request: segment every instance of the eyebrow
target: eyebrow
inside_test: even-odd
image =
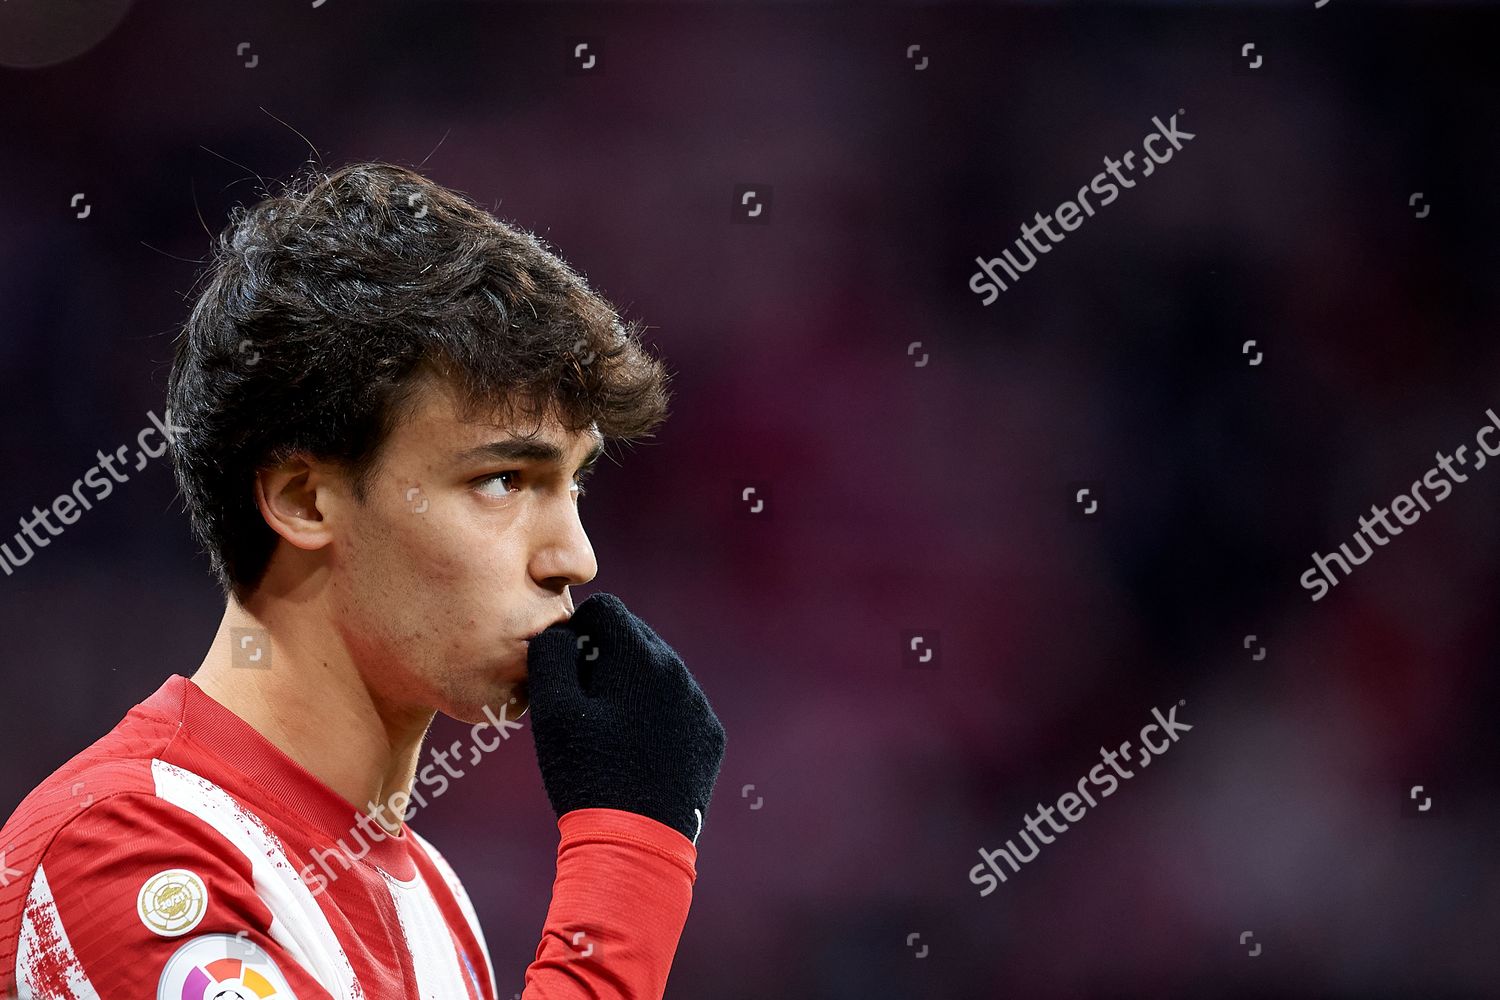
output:
[[[562,448],[554,442],[517,438],[508,438],[475,447],[464,452],[459,457],[460,464],[483,459],[510,461],[528,461],[557,464],[562,464],[565,458]],[[588,469],[595,465],[605,448],[605,441],[598,439],[579,466],[580,471]]]

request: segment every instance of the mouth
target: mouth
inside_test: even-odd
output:
[[[571,617],[571,610],[570,613],[561,616],[523,637],[521,641],[527,644],[549,628],[555,625],[568,621]]]

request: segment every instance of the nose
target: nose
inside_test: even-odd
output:
[[[582,525],[575,500],[566,500],[564,509],[552,509],[537,526],[538,536],[531,563],[531,575],[541,585],[553,590],[563,590],[569,616],[573,611],[572,600],[566,597],[566,587],[587,584],[598,574],[594,550]]]

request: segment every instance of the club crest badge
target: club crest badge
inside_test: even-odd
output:
[[[166,937],[176,937],[190,932],[200,923],[207,909],[208,897],[206,884],[195,872],[185,869],[167,869],[152,876],[143,884],[138,897],[138,913],[146,927],[156,934]]]
[[[296,1000],[277,966],[264,951],[243,937],[215,933],[194,938],[182,945],[167,962],[158,984],[157,1000]]]

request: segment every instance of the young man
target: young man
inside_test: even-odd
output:
[[[0,831],[0,995],[42,998],[214,1000],[509,1000],[515,989],[497,984],[475,911],[451,866],[403,820],[521,726],[529,711],[540,772],[560,830],[553,898],[522,995],[528,1000],[661,997],[691,899],[697,842],[724,751],[725,732],[681,658],[613,595],[598,593],[574,608],[568,588],[589,582],[598,569],[577,508],[582,480],[608,441],[645,437],[666,417],[667,373],[601,298],[538,241],[411,171],[380,163],[307,176],[247,211],[236,208],[180,342],[168,386],[173,460],[192,523],[227,597],[215,640],[191,679],[176,673],[113,729],[35,788]],[[418,771],[423,738],[436,711],[475,726]]]

